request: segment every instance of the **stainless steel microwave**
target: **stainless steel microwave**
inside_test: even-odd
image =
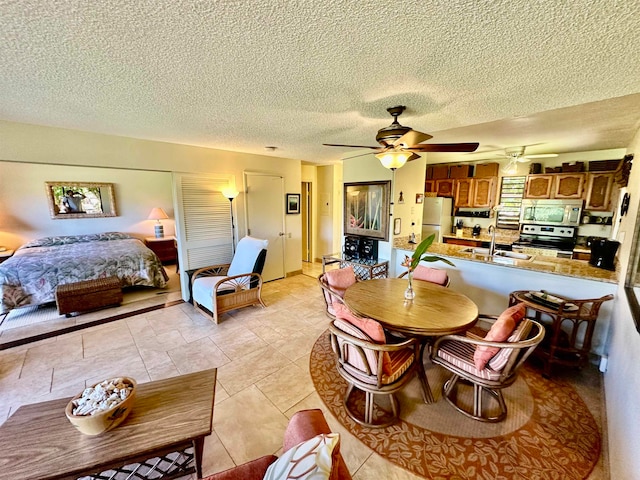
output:
[[[526,200],[522,200],[520,220],[521,224],[557,225],[568,226],[578,226],[580,222],[583,205],[583,200]]]

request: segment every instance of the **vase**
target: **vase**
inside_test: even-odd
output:
[[[412,272],[408,271],[407,275],[408,279],[408,285],[404,293],[404,298],[407,300],[413,300],[415,296],[415,293],[412,287]]]

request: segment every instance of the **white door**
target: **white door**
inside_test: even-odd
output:
[[[247,217],[247,234],[253,237],[265,239],[269,241],[266,260],[262,275],[265,281],[279,279],[285,277],[284,256],[284,214],[285,195],[283,178],[281,176],[253,173],[245,173],[245,184]]]

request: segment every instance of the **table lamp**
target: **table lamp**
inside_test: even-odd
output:
[[[167,219],[169,218],[165,212],[162,208],[153,208],[151,212],[148,217],[149,220],[156,220],[157,222],[154,227],[155,233],[155,238],[164,238],[164,233],[163,226],[160,221],[162,219]]]

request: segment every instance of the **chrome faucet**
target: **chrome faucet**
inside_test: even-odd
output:
[[[489,256],[493,256],[495,252],[495,241],[496,241],[495,237],[496,233],[495,230],[495,225],[491,225],[488,227],[488,231],[491,235],[491,240],[489,252]]]

